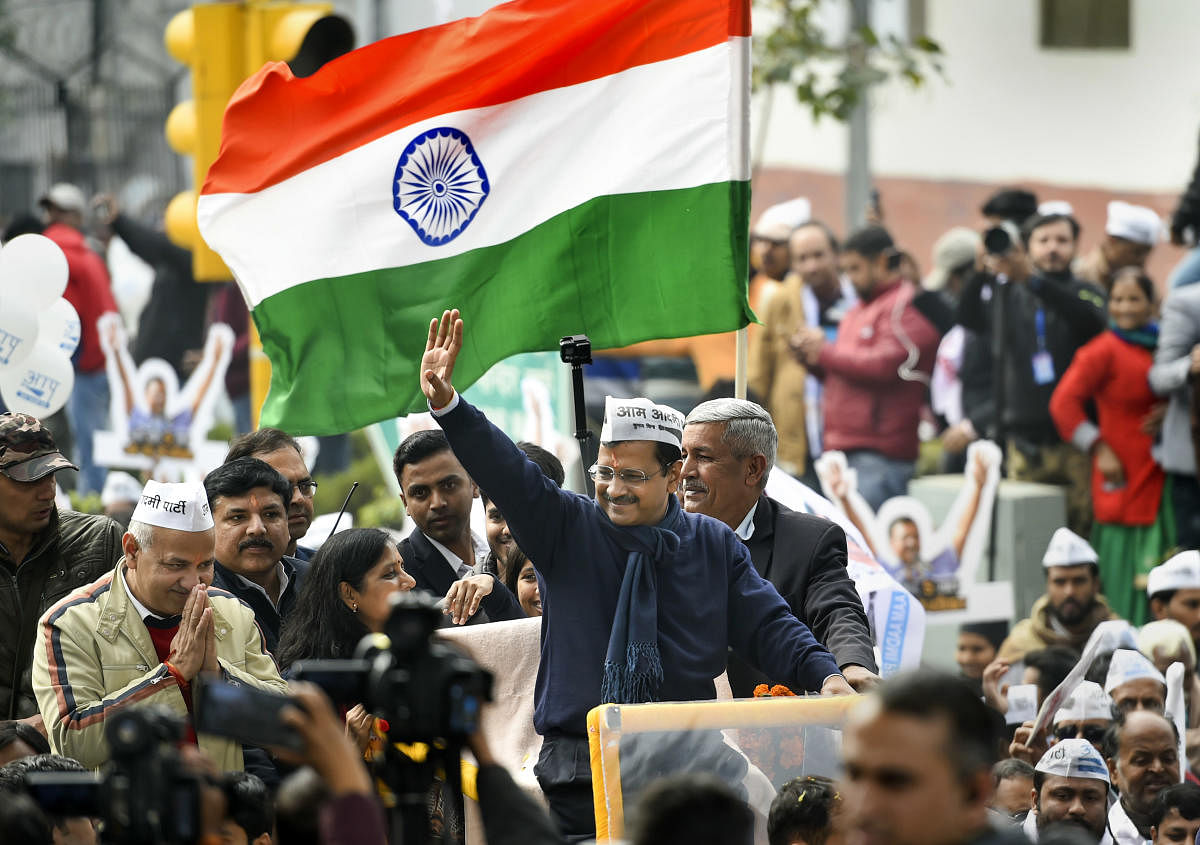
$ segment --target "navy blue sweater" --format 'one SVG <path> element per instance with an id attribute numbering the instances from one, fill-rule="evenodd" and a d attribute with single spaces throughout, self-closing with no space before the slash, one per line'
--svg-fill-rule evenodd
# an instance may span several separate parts
<path id="1" fill-rule="evenodd" d="M 455 408 L 437 418 L 457 456 L 471 477 L 499 507 L 516 542 L 536 566 L 543 582 L 541 661 L 536 683 L 534 724 L 538 732 L 585 736 L 587 711 L 599 704 L 602 670 L 627 556 L 607 534 L 603 524 L 608 518 L 591 499 L 558 488 L 483 414 L 460 397 Z M 705 516 L 682 513 L 679 551 L 661 562 L 658 571 L 658 611 L 659 645 L 664 671 L 661 700 L 703 700 L 715 698 L 713 679 L 725 670 L 728 647 L 773 679 L 798 691 L 820 689 L 825 678 L 840 672 L 832 656 L 795 617 L 773 586 L 757 573 L 743 544 L 725 524 Z"/>

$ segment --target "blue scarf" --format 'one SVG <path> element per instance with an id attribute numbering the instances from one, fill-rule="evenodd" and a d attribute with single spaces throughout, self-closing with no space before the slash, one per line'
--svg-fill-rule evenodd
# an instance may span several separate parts
<path id="1" fill-rule="evenodd" d="M 601 523 L 609 535 L 628 555 L 604 664 L 600 700 L 605 703 L 640 703 L 657 701 L 663 679 L 663 670 L 658 643 L 656 564 L 678 550 L 680 540 L 675 530 L 681 520 L 682 511 L 675 496 L 669 495 L 666 515 L 657 526 L 616 526 L 605 516 Z"/>
<path id="2" fill-rule="evenodd" d="M 1110 322 L 1110 330 L 1121 339 L 1129 344 L 1143 347 L 1152 351 L 1157 348 L 1159 336 L 1159 325 L 1155 322 L 1150 322 L 1138 329 L 1132 330 L 1119 329 L 1115 323 Z"/>

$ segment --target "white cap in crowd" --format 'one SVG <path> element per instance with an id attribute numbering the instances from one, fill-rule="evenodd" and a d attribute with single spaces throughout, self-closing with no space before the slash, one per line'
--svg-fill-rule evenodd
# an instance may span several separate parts
<path id="1" fill-rule="evenodd" d="M 1152 209 L 1119 201 L 1111 201 L 1107 207 L 1107 220 L 1105 230 L 1108 235 L 1145 245 L 1154 245 L 1161 239 L 1163 227 L 1160 218 Z"/>
<path id="2" fill-rule="evenodd" d="M 1043 567 L 1062 566 L 1074 566 L 1091 563 L 1098 563 L 1098 555 L 1088 542 L 1067 528 L 1061 527 L 1055 531 L 1046 550 L 1042 563 Z"/>
<path id="3" fill-rule="evenodd" d="M 81 189 L 71 183 L 55 183 L 39 199 L 39 206 L 52 206 L 62 211 L 72 211 L 84 213 L 87 207 L 87 200 Z"/>
<path id="4" fill-rule="evenodd" d="M 138 502 L 143 490 L 143 484 L 126 472 L 110 470 L 107 474 L 101 495 L 101 505 L 106 508 L 124 502 Z"/>
<path id="5" fill-rule="evenodd" d="M 1039 216 L 1061 215 L 1070 216 L 1074 216 L 1074 211 L 1073 207 L 1068 201 L 1062 200 L 1048 200 L 1040 203 L 1037 210 Z"/>
<path id="6" fill-rule="evenodd" d="M 771 206 L 764 211 L 754 226 L 751 233 L 755 237 L 780 242 L 787 241 L 795 229 L 811 220 L 811 203 L 806 197 L 798 197 L 791 200 Z"/>
<path id="7" fill-rule="evenodd" d="M 1129 649 L 1119 649 L 1113 652 L 1105 684 L 1104 691 L 1111 694 L 1113 690 L 1129 682 L 1145 678 L 1154 680 L 1166 686 L 1165 678 L 1146 657 L 1139 652 Z"/>
<path id="8" fill-rule="evenodd" d="M 1162 592 L 1184 589 L 1200 589 L 1200 550 L 1186 550 L 1175 555 L 1149 572 L 1147 580 L 1147 594 L 1150 598 Z"/>
<path id="9" fill-rule="evenodd" d="M 933 268 L 923 281 L 923 287 L 928 290 L 941 290 L 945 285 L 951 273 L 974 260 L 982 237 L 973 230 L 966 227 L 954 227 L 943 234 L 935 243 L 933 249 Z"/>
<path id="10" fill-rule="evenodd" d="M 204 531 L 213 528 L 214 524 L 211 514 L 209 502 L 203 485 L 198 482 L 167 483 L 150 480 L 145 486 L 130 520 L 159 527 L 193 533 Z"/>
<path id="11" fill-rule="evenodd" d="M 1112 701 L 1108 694 L 1096 683 L 1089 681 L 1082 681 L 1055 715 L 1053 723 L 1086 721 L 1087 720 L 1112 720 Z"/>
<path id="12" fill-rule="evenodd" d="M 657 441 L 680 447 L 685 419 L 682 414 L 669 406 L 656 404 L 645 398 L 633 398 L 629 399 L 607 396 L 600 440 L 602 444 L 624 441 Z"/>
<path id="13" fill-rule="evenodd" d="M 1054 776 L 1095 779 L 1110 783 L 1108 768 L 1105 762 L 1093 745 L 1083 738 L 1069 738 L 1056 743 L 1044 754 L 1035 767 L 1035 771 Z"/>

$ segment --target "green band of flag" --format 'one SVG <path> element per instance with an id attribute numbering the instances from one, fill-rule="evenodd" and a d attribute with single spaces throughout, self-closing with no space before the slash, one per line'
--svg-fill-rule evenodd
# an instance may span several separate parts
<path id="1" fill-rule="evenodd" d="M 612 348 L 647 339 L 736 330 L 753 318 L 746 301 L 746 287 L 729 285 L 726 279 L 746 277 L 749 182 L 733 181 L 682 189 L 598 197 L 550 219 L 509 242 L 436 261 L 307 282 L 267 298 L 252 312 L 273 369 L 262 425 L 286 424 L 292 433 L 324 434 L 352 430 L 374 421 L 426 409 L 418 382 L 418 368 L 430 320 L 448 308 L 470 303 L 462 318 L 471 326 L 453 380 L 464 388 L 484 373 L 492 363 L 517 353 L 545 349 L 544 338 L 589 333 L 594 349 Z M 728 232 L 726 239 L 696 234 L 715 231 Z"/>

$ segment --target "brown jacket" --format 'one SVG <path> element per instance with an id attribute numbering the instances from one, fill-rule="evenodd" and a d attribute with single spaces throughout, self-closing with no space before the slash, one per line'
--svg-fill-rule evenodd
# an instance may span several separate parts
<path id="1" fill-rule="evenodd" d="M 1060 645 L 1081 651 L 1095 627 L 1101 622 L 1121 618 L 1110 608 L 1104 596 L 1097 596 L 1096 604 L 1079 633 L 1059 634 L 1051 625 L 1049 611 L 1049 596 L 1043 595 L 1033 605 L 1030 616 L 1017 623 L 1001 646 L 996 659 L 1014 662 L 1021 660 L 1028 653 L 1051 646 Z"/>
<path id="2" fill-rule="evenodd" d="M 804 473 L 808 451 L 805 396 L 807 370 L 791 351 L 789 341 L 796 330 L 806 324 L 801 295 L 803 284 L 798 274 L 789 274 L 781 286 L 769 300 L 760 316 L 764 324 L 762 330 L 751 336 L 748 370 L 748 387 L 763 397 L 778 433 L 778 462 L 784 469 L 794 473 Z"/>

